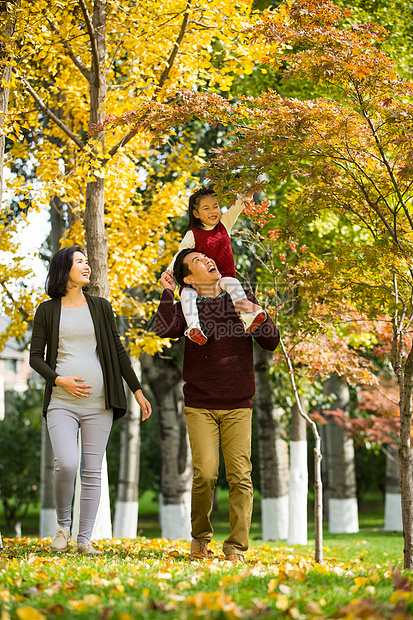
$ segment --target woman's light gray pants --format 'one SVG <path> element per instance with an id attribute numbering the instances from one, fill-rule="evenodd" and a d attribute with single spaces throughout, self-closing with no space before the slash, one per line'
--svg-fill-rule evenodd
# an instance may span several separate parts
<path id="1" fill-rule="evenodd" d="M 101 470 L 103 458 L 112 424 L 113 417 L 112 410 L 103 410 L 72 407 L 63 403 L 49 405 L 47 413 L 47 424 L 54 455 L 55 483 L 54 481 L 58 526 L 71 528 L 71 509 L 74 491 L 74 484 L 79 462 L 78 439 L 78 430 L 81 429 L 81 463 L 80 467 L 81 487 L 78 544 L 91 540 L 93 528 L 100 500 L 101 484 Z"/>

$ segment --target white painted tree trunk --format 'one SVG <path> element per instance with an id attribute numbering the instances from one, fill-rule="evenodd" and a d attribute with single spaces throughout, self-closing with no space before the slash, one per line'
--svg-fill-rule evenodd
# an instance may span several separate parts
<path id="1" fill-rule="evenodd" d="M 41 496 L 41 502 L 39 532 L 40 538 L 54 536 L 58 527 L 56 510 L 55 506 L 54 485 L 54 462 L 53 453 L 47 428 L 46 422 L 43 418 L 42 425 L 41 450 L 40 494 Z"/>
<path id="2" fill-rule="evenodd" d="M 384 531 L 403 531 L 402 516 L 402 511 L 400 485 L 399 472 L 399 467 L 398 450 L 389 445 L 386 449 L 386 477 L 385 500 Z"/>
<path id="3" fill-rule="evenodd" d="M 329 502 L 329 532 L 333 534 L 346 533 L 356 533 L 359 531 L 358 522 L 358 512 L 357 499 L 356 497 L 348 498 L 338 498 L 330 497 Z"/>
<path id="4" fill-rule="evenodd" d="M 262 538 L 266 541 L 271 540 L 282 540 L 287 539 L 289 528 L 289 494 L 280 497 L 266 498 L 261 499 Z"/>
<path id="5" fill-rule="evenodd" d="M 286 539 L 288 535 L 289 505 L 288 495 L 289 473 L 289 465 L 288 444 L 285 440 L 285 411 L 274 404 L 272 396 L 273 388 L 268 372 L 273 363 L 273 353 L 262 349 L 258 346 L 254 346 L 254 362 L 256 382 L 256 388 L 255 409 L 257 417 L 261 498 L 261 510 L 262 536 L 263 540 L 279 540 Z"/>
<path id="6" fill-rule="evenodd" d="M 141 362 L 153 393 L 156 399 L 156 411 L 158 420 L 161 464 L 161 485 L 158 509 L 162 536 L 171 540 L 181 539 L 190 540 L 190 512 L 192 480 L 193 469 L 183 404 L 181 369 L 171 358 L 142 354 Z M 173 350 L 180 350 L 183 343 L 179 342 L 173 345 Z"/>
<path id="7" fill-rule="evenodd" d="M 293 404 L 292 411 L 290 453 L 289 507 L 289 525 L 287 542 L 290 544 L 307 544 L 307 509 L 308 487 L 308 461 L 307 456 L 306 421 L 300 414 L 297 403 Z M 301 397 L 301 407 L 305 411 L 305 401 Z"/>
<path id="8" fill-rule="evenodd" d="M 187 541 L 191 540 L 191 492 L 185 492 L 182 496 L 182 503 L 178 504 L 165 504 L 162 493 L 159 494 L 159 519 L 161 528 L 162 536 L 170 540 L 182 539 Z"/>
<path id="9" fill-rule="evenodd" d="M 354 448 L 353 439 L 331 418 L 325 428 L 327 465 L 328 469 L 328 489 L 329 529 L 330 533 L 355 533 L 359 532 L 358 517 L 358 509 L 356 491 Z M 324 384 L 324 394 L 333 396 L 333 400 L 329 406 L 332 411 L 339 410 L 349 413 L 349 387 L 345 379 L 332 375 Z"/>
<path id="10" fill-rule="evenodd" d="M 136 538 L 138 525 L 138 497 L 139 475 L 140 445 L 140 421 L 141 413 L 140 408 L 130 390 L 126 387 L 128 399 L 128 412 L 118 423 L 122 423 L 121 440 L 121 448 L 118 489 L 114 521 L 113 535 L 117 538 Z M 140 377 L 140 365 L 138 360 L 131 359 L 136 374 Z"/>
<path id="11" fill-rule="evenodd" d="M 307 444 L 307 441 L 290 441 L 290 473 L 289 496 L 289 525 L 287 542 L 290 544 L 299 544 L 303 545 L 307 544 L 307 508 L 308 486 Z"/>
<path id="12" fill-rule="evenodd" d="M 387 493 L 386 491 L 385 498 L 385 516 L 384 531 L 403 531 L 402 521 L 401 493 Z"/>
<path id="13" fill-rule="evenodd" d="M 40 519 L 39 528 L 39 537 L 41 538 L 50 537 L 54 536 L 58 527 L 56 509 L 54 508 L 47 508 L 41 507 L 39 519 Z"/>
<path id="14" fill-rule="evenodd" d="M 125 501 L 117 500 L 114 520 L 113 533 L 113 538 L 126 538 L 135 539 L 137 536 L 138 513 L 139 507 L 138 501 Z"/>

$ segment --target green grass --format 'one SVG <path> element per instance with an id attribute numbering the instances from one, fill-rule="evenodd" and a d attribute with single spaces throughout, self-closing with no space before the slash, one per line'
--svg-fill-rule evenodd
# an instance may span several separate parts
<path id="1" fill-rule="evenodd" d="M 139 530 L 145 534 L 134 540 L 99 541 L 97 544 L 104 554 L 96 558 L 78 556 L 73 542 L 68 553 L 50 556 L 48 539 L 40 540 L 36 538 L 5 539 L 0 555 L 0 620 L 46 620 L 50 618 L 97 620 L 125 620 L 163 618 L 178 620 L 205 618 L 216 620 L 243 618 L 284 618 L 300 620 L 315 618 L 322 620 L 334 618 L 383 620 L 413 618 L 413 578 L 409 571 L 402 571 L 403 534 L 383 531 L 383 508 L 380 496 L 370 495 L 361 506 L 359 534 L 331 535 L 325 526 L 323 536 L 324 565 L 317 565 L 314 560 L 314 528 L 309 506 L 308 545 L 289 545 L 284 541 L 262 542 L 261 535 L 259 496 L 255 499 L 250 548 L 246 556 L 247 564 L 234 566 L 223 560 L 222 542 L 229 532 L 227 493 L 221 490 L 218 496 L 218 508 L 212 516 L 215 531 L 212 546 L 215 556 L 213 560 L 204 562 L 190 562 L 188 558 L 189 543 L 184 541 L 169 541 L 160 538 L 156 498 L 153 493 L 146 493 L 139 501 Z M 37 527 L 39 510 L 34 506 L 22 528 Z"/>
<path id="2" fill-rule="evenodd" d="M 325 557 L 329 560 L 339 557 L 348 562 L 354 559 L 366 558 L 369 562 L 381 565 L 402 565 L 403 537 L 401 532 L 383 532 L 384 518 L 384 509 L 382 497 L 379 493 L 369 493 L 360 504 L 359 511 L 359 521 L 360 531 L 356 534 L 329 534 L 327 524 L 323 528 L 323 544 Z M 157 494 L 148 491 L 141 496 L 139 503 L 138 535 L 150 540 L 160 538 L 161 532 L 158 517 Z M 218 509 L 212 513 L 212 521 L 214 529 L 214 542 L 221 543 L 229 535 L 228 512 L 228 492 L 224 489 L 218 489 Z M 271 541 L 266 543 L 270 549 L 292 549 L 294 553 L 307 552 L 314 555 L 314 524 L 312 518 L 312 507 L 310 503 L 309 508 L 308 533 L 308 544 L 304 546 L 289 547 L 285 541 Z M 250 534 L 250 546 L 257 548 L 262 545 L 260 502 L 259 494 L 255 492 L 253 516 Z M 39 524 L 39 505 L 30 507 L 27 517 L 22 521 L 22 536 L 37 536 Z M 3 516 L 0 511 L 0 530 L 6 537 L 12 537 L 13 533 L 5 527 Z"/>
<path id="3" fill-rule="evenodd" d="M 1 620 L 45 620 L 50 617 L 125 620 L 161 618 L 176 619 L 209 618 L 218 620 L 242 618 L 318 618 L 322 619 L 337 618 L 357 619 L 366 618 L 373 620 L 413 618 L 413 577 L 406 570 L 403 577 L 391 567 L 390 560 L 380 565 L 377 545 L 370 547 L 373 532 L 367 532 L 364 540 L 349 536 L 333 548 L 325 547 L 326 560 L 323 566 L 315 563 L 311 546 L 288 546 L 279 542 L 266 543 L 255 541 L 248 553 L 246 564 L 234 566 L 225 562 L 218 542 L 211 543 L 216 558 L 203 562 L 189 562 L 188 557 L 189 543 L 182 541 L 171 542 L 164 539 L 149 539 L 101 541 L 97 544 L 104 554 L 99 557 L 78 556 L 73 542 L 69 553 L 51 556 L 48 550 L 49 541 L 34 539 L 6 539 L 4 548 L 0 553 L 0 598 Z M 393 537 L 388 537 L 394 546 L 400 542 Z"/>

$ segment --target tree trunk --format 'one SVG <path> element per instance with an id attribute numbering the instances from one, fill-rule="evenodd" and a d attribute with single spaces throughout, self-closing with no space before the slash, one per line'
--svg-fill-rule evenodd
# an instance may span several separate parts
<path id="1" fill-rule="evenodd" d="M 39 532 L 40 538 L 42 538 L 54 535 L 58 526 L 57 521 L 54 488 L 54 458 L 46 423 L 45 422 L 42 426 L 41 459 L 41 471 L 40 475 L 41 495 L 40 522 Z M 65 226 L 64 219 L 60 211 L 56 207 L 57 196 L 51 200 L 50 207 L 50 220 L 51 224 L 50 243 L 52 254 L 54 254 L 60 249 L 60 241 L 64 234 L 65 230 Z"/>
<path id="2" fill-rule="evenodd" d="M 300 413 L 296 402 L 292 409 L 290 451 L 290 475 L 289 508 L 289 521 L 288 544 L 307 544 L 307 507 L 308 485 L 307 445 L 306 432 L 306 422 Z M 305 411 L 305 403 L 303 398 L 300 398 L 301 407 Z"/>
<path id="3" fill-rule="evenodd" d="M 355 533 L 359 531 L 355 471 L 354 448 L 353 439 L 348 436 L 345 430 L 341 428 L 334 419 L 330 419 L 326 427 L 327 463 L 329 474 L 329 532 L 334 533 Z M 347 413 L 349 409 L 349 388 L 346 381 L 336 375 L 332 375 L 324 384 L 324 394 L 333 396 L 333 401 L 328 407 L 332 410 L 339 409 Z"/>
<path id="4" fill-rule="evenodd" d="M 54 460 L 52 448 L 45 420 L 43 418 L 42 426 L 41 449 L 41 462 L 40 485 L 41 504 L 40 515 L 40 538 L 44 538 L 50 536 L 54 536 L 58 526 L 57 521 L 54 488 Z"/>
<path id="5" fill-rule="evenodd" d="M 0 134 L 0 204 L 2 204 L 3 193 L 4 187 L 4 160 L 5 140 L 5 136 L 2 131 Z M 0 123 L 4 123 L 4 118 L 7 112 L 8 106 L 9 92 L 9 88 L 0 88 Z M 11 69 L 7 65 L 3 71 L 0 79 L 4 80 L 7 84 L 9 82 L 11 74 Z"/>
<path id="6" fill-rule="evenodd" d="M 9 94 L 9 88 L 1 85 L 2 83 L 9 84 L 11 77 L 11 68 L 8 64 L 7 54 L 4 43 L 0 41 L 0 125 L 2 125 L 8 110 Z M 14 17 L 7 16 L 7 5 L 18 7 L 21 3 L 17 0 L 11 0 L 11 2 L 0 2 L 0 12 L 1 20 L 5 25 L 3 32 L 5 42 L 13 35 L 14 29 Z M 5 137 L 4 133 L 0 130 L 0 205 L 3 204 L 4 175 L 4 163 Z"/>
<path id="7" fill-rule="evenodd" d="M 91 268 L 91 283 L 88 290 L 91 294 L 108 298 L 110 293 L 107 272 L 107 238 L 104 220 L 104 178 L 98 178 L 93 182 L 89 182 L 86 187 L 85 230 L 88 260 Z M 91 40 L 91 76 L 89 81 L 90 105 L 89 129 L 103 118 L 105 101 L 107 91 L 105 65 L 106 45 L 106 28 L 107 4 L 106 0 L 94 0 L 94 5 L 91 31 L 89 31 L 88 20 L 85 15 L 86 26 Z M 102 467 L 102 484 L 101 497 L 93 535 L 95 539 L 110 538 L 112 534 L 110 522 L 110 503 L 106 455 Z M 98 137 L 103 149 L 103 134 Z M 92 156 L 97 154 L 93 152 Z"/>
<path id="8" fill-rule="evenodd" d="M 272 352 L 266 351 L 257 346 L 254 349 L 256 388 L 255 408 L 258 422 L 258 434 L 261 495 L 262 535 L 263 540 L 271 540 L 286 539 L 288 535 L 288 497 L 289 467 L 288 444 L 285 438 L 285 412 L 280 408 L 274 406 L 272 395 L 273 389 L 268 373 L 269 369 L 272 364 Z"/>
<path id="9" fill-rule="evenodd" d="M 51 201 L 50 208 L 50 220 L 51 224 L 50 243 L 53 255 L 60 247 L 60 242 L 64 235 L 66 230 L 65 222 L 62 210 L 63 208 L 63 204 L 57 196 L 54 196 Z"/>
<path id="10" fill-rule="evenodd" d="M 98 178 L 94 181 L 88 183 L 86 188 L 85 225 L 85 230 L 88 258 L 91 269 L 91 281 L 90 290 L 92 294 L 108 298 L 110 293 L 107 274 L 107 254 L 108 246 L 104 220 L 104 178 Z M 89 130 L 103 118 L 107 88 L 105 67 L 106 43 L 106 27 L 107 5 L 106 0 L 95 0 L 93 15 L 93 32 L 90 36 L 95 45 L 96 55 L 92 52 L 92 60 L 90 86 L 90 107 Z M 103 155 L 104 149 L 103 133 L 98 136 Z M 98 155 L 96 150 L 93 155 Z"/>
<path id="11" fill-rule="evenodd" d="M 6 51 L 4 48 L 4 43 L 0 43 L 0 83 L 9 83 L 11 76 L 11 68 L 7 63 Z M 5 142 L 5 134 L 0 130 L 0 205 L 3 204 L 4 178 L 4 164 Z M 3 123 L 8 110 L 9 92 L 9 88 L 0 85 L 0 127 Z M 7 20 L 4 32 L 6 41 L 12 34 L 14 29 L 13 24 Z M 0 406 L 0 414 L 4 414 L 4 385 L 2 382 L 2 390 L 0 390 L 0 398 L 2 402 Z M 8 5 L 4 2 L 0 2 L 0 14 L 3 22 Z M 3 547 L 2 537 L 0 532 L 0 547 Z"/>
<path id="12" fill-rule="evenodd" d="M 323 485 L 323 521 L 328 523 L 329 519 L 329 499 L 330 497 L 329 492 L 330 484 L 329 480 L 328 455 L 328 449 L 327 434 L 326 425 L 322 424 L 320 429 L 321 441 L 323 457 L 321 462 L 321 466 Z"/>
<path id="13" fill-rule="evenodd" d="M 191 528 L 190 519 L 190 497 L 192 481 L 192 466 L 183 403 L 181 369 L 174 361 L 172 357 L 166 358 L 159 355 L 151 356 L 145 354 L 141 356 L 142 366 L 156 400 L 157 406 L 161 461 L 161 483 L 159 509 L 162 536 L 174 540 L 180 538 L 189 540 Z M 183 344 L 179 342 L 173 344 L 171 353 L 175 356 Z"/>
<path id="14" fill-rule="evenodd" d="M 136 538 L 138 522 L 138 499 L 139 477 L 140 445 L 140 409 L 129 389 L 128 392 L 128 412 L 122 419 L 119 476 L 117 500 L 115 512 L 113 536 L 117 538 Z M 134 366 L 136 374 L 140 374 L 140 364 L 136 360 Z"/>
<path id="15" fill-rule="evenodd" d="M 400 392 L 400 446 L 399 457 L 400 481 L 404 544 L 404 568 L 413 569 L 413 490 L 411 444 L 412 404 L 413 354 L 413 349 L 411 349 L 404 367 L 404 373 L 398 376 Z"/>
<path id="16" fill-rule="evenodd" d="M 385 498 L 385 508 L 384 531 L 403 531 L 401 504 L 400 482 L 399 461 L 398 449 L 389 445 L 386 449 L 386 475 Z"/>

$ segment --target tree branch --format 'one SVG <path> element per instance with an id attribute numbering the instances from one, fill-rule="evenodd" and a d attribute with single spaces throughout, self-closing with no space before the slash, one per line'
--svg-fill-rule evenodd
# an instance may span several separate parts
<path id="1" fill-rule="evenodd" d="M 100 82 L 99 59 L 96 40 L 94 32 L 93 24 L 91 18 L 84 0 L 78 0 L 80 6 L 83 13 L 89 37 L 91 43 L 92 59 L 92 66 L 94 64 L 97 69 L 96 73 L 95 78 L 97 77 L 98 83 Z M 91 77 L 92 80 L 92 74 Z"/>
<path id="2" fill-rule="evenodd" d="M 108 151 L 108 155 L 103 162 L 105 164 L 108 160 L 108 159 L 112 157 L 116 154 L 118 150 L 126 144 L 137 134 L 137 130 L 136 129 L 132 129 L 115 145 Z"/>
<path id="3" fill-rule="evenodd" d="M 155 94 L 153 98 L 154 99 L 158 91 L 162 89 L 168 77 L 177 55 L 180 46 L 184 37 L 188 23 L 189 17 L 189 10 L 193 0 L 187 0 L 187 6 L 181 26 L 180 31 L 169 58 L 166 66 L 162 74 L 156 87 Z M 108 151 L 108 158 L 105 158 L 105 161 L 115 155 L 119 149 L 125 145 L 136 135 L 137 131 L 136 129 L 132 129 L 115 145 Z"/>
<path id="4" fill-rule="evenodd" d="M 384 446 L 380 446 L 380 450 L 384 453 L 387 458 L 396 465 L 398 466 L 399 464 L 399 460 L 394 457 L 391 454 Z M 399 405 L 399 403 L 397 403 L 395 404 Z"/>
<path id="5" fill-rule="evenodd" d="M 382 396 L 390 402 L 395 405 L 397 406 L 401 405 L 399 401 L 396 401 L 391 398 L 377 386 L 374 386 L 374 390 L 375 388 L 379 393 Z"/>
<path id="6" fill-rule="evenodd" d="M 189 17 L 189 10 L 192 4 L 192 0 L 187 0 L 187 5 L 186 9 L 179 34 L 175 43 L 167 64 L 160 78 L 157 90 L 160 90 L 164 85 L 169 75 L 171 69 L 173 65 L 181 43 L 184 37 L 188 23 Z"/>
<path id="7" fill-rule="evenodd" d="M 321 439 L 316 424 L 305 412 L 302 406 L 294 375 L 294 371 L 290 357 L 286 349 L 283 339 L 280 334 L 280 343 L 284 357 L 289 370 L 290 383 L 300 416 L 311 426 L 315 442 L 314 453 L 315 460 L 314 467 L 315 472 L 314 487 L 315 496 L 314 499 L 315 535 L 315 561 L 323 565 L 323 551 L 322 542 L 323 538 L 322 525 L 322 490 L 321 467 L 322 454 L 321 451 Z"/>
<path id="8" fill-rule="evenodd" d="M 354 182 L 359 188 L 364 196 L 366 201 L 373 210 L 378 216 L 394 241 L 403 252 L 403 248 L 401 246 L 395 233 L 387 221 L 378 204 L 372 201 L 364 185 L 364 183 L 355 176 L 350 169 L 345 166 L 340 162 L 336 159 L 336 165 L 341 168 L 352 178 Z"/>
<path id="9" fill-rule="evenodd" d="M 385 153 L 374 126 L 367 111 L 364 106 L 364 101 L 362 96 L 360 93 L 357 85 L 355 85 L 356 90 L 362 110 L 362 114 L 369 126 L 384 164 L 386 168 L 393 186 L 404 211 L 411 228 L 413 231 L 413 219 L 404 201 L 398 184 L 394 176 L 393 172 L 385 154 Z"/>
<path id="10" fill-rule="evenodd" d="M 12 294 L 8 289 L 4 282 L 1 282 L 1 285 L 6 295 L 10 300 L 14 307 L 17 307 L 24 320 L 30 324 L 31 326 L 32 322 L 32 318 L 26 310 L 17 304 Z"/>
<path id="11" fill-rule="evenodd" d="M 80 149 L 84 149 L 85 145 L 81 139 L 77 135 L 73 133 L 67 125 L 53 113 L 51 109 L 47 106 L 41 98 L 32 87 L 26 79 L 22 76 L 20 76 L 20 80 L 22 81 L 26 88 L 41 110 L 63 131 Z M 17 73 L 15 69 L 13 70 Z"/>
<path id="12" fill-rule="evenodd" d="M 120 48 L 122 44 L 122 42 L 120 42 L 117 46 L 111 59 L 108 67 L 106 71 L 105 72 L 105 77 L 107 76 L 114 63 L 115 59 Z"/>
<path id="13" fill-rule="evenodd" d="M 56 24 L 49 19 L 48 20 L 49 25 L 51 30 L 55 33 L 61 38 L 61 42 L 68 55 L 76 66 L 89 82 L 91 78 L 91 73 L 83 63 L 79 57 L 75 55 L 72 48 L 68 42 L 64 40 Z"/>

